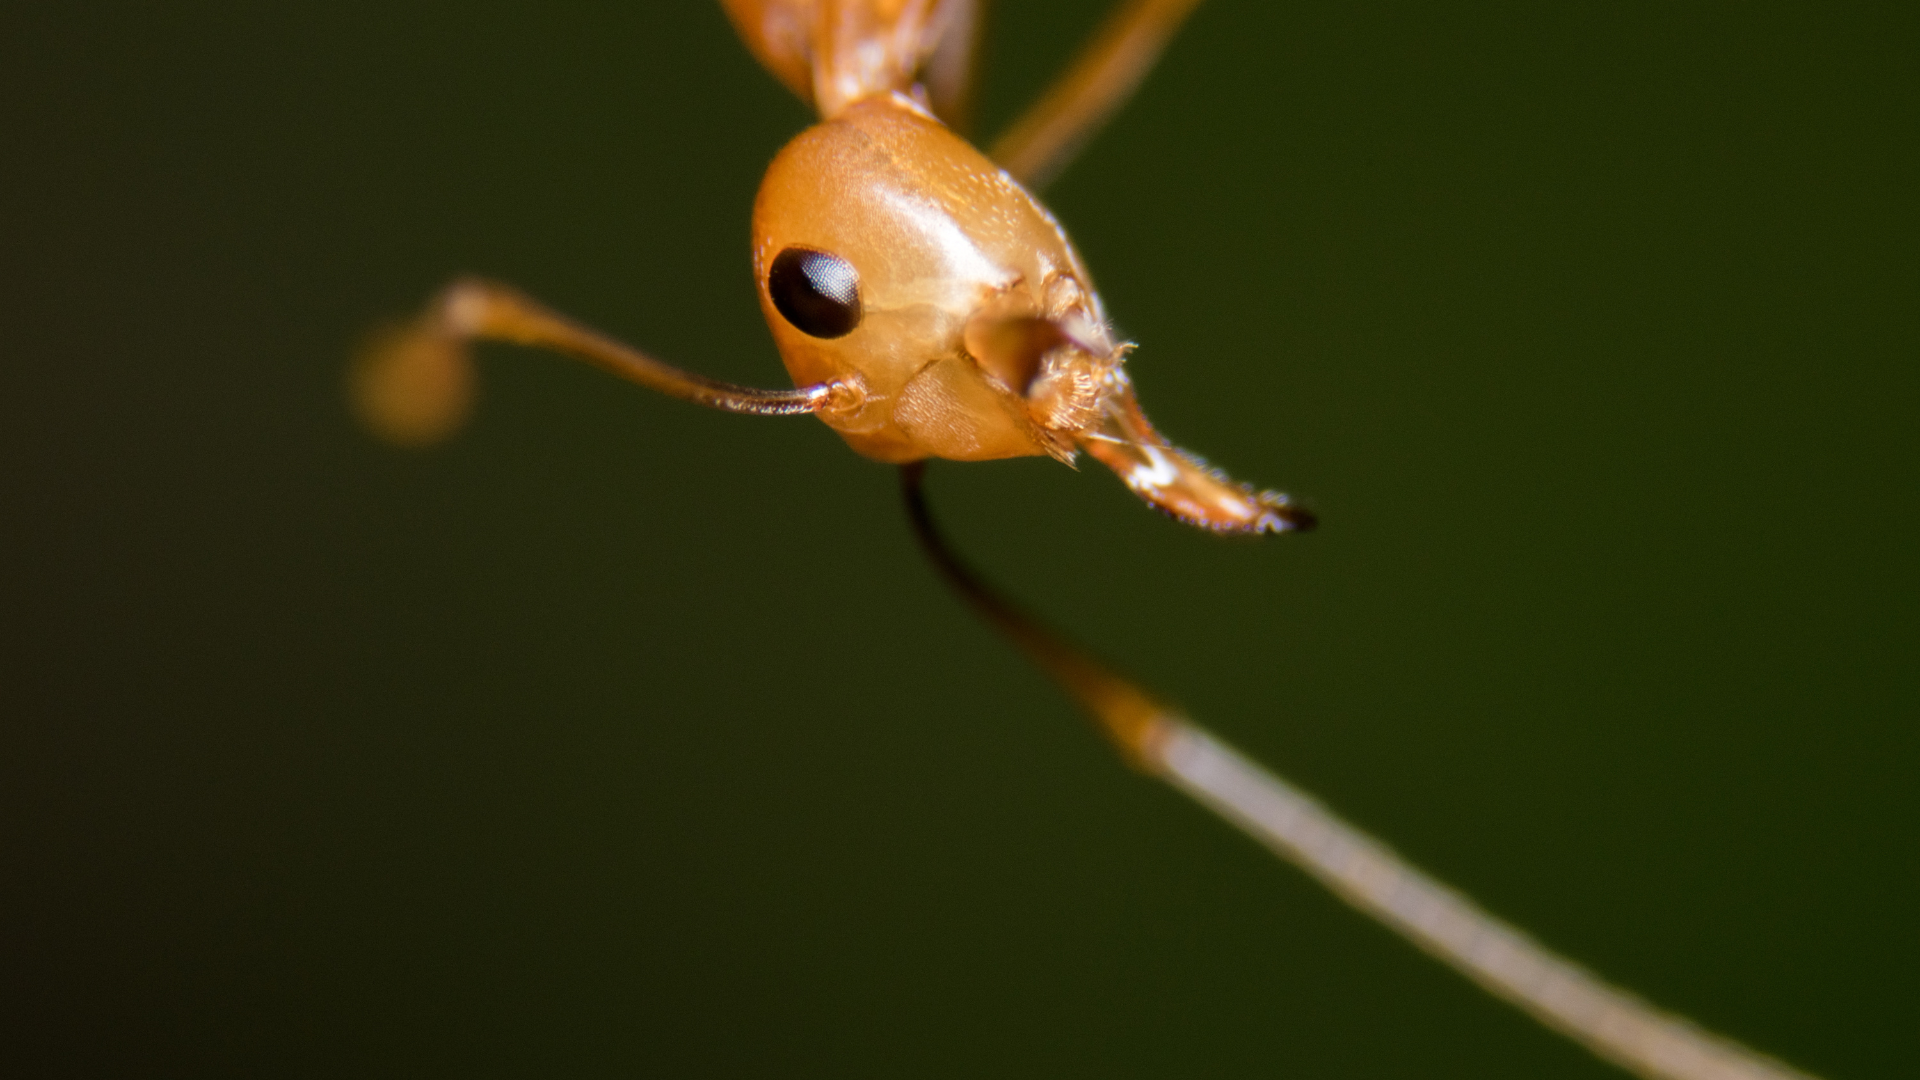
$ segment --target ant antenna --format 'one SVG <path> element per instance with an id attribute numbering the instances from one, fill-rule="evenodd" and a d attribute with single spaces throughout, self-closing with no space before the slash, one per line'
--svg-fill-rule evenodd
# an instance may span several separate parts
<path id="1" fill-rule="evenodd" d="M 1491 992 L 1644 1080 L 1815 1080 L 1810 1075 L 1665 1012 L 1558 955 L 1423 871 L 1295 786 L 1257 764 L 1097 660 L 1000 595 L 953 551 L 936 526 L 923 493 L 924 461 L 901 466 L 902 491 L 917 541 L 944 580 L 973 610 L 1049 675 L 1090 715 L 1136 767 L 1176 788 L 1331 889 L 1336 895 Z"/>

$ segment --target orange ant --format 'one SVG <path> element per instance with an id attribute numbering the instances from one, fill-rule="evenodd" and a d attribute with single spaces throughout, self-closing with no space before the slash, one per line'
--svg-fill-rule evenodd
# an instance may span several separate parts
<path id="1" fill-rule="evenodd" d="M 1069 463 L 1082 451 L 1109 467 L 1146 503 L 1186 523 L 1217 532 L 1256 534 L 1310 529 L 1314 519 L 1286 496 L 1241 485 L 1161 438 L 1140 409 L 1124 363 L 1131 344 L 1116 339 L 1088 270 L 1056 220 L 1029 191 L 1055 174 L 1135 89 L 1198 0 L 1126 0 L 1056 85 L 984 155 L 955 132 L 968 107 L 985 4 L 980 0 L 721 0 L 753 55 L 822 117 L 776 155 L 753 207 L 753 264 L 762 309 L 795 389 L 741 387 L 680 370 L 571 321 L 510 288 L 474 278 L 453 282 L 420 318 L 365 351 L 351 374 L 356 411 L 378 433 L 396 443 L 426 444 L 452 433 L 471 404 L 470 341 L 492 339 L 562 351 L 669 395 L 723 410 L 766 415 L 815 414 L 863 456 L 900 465 L 908 512 L 924 551 L 957 594 L 1055 679 L 1140 769 L 1168 781 L 1468 977 L 1634 1074 L 1665 1080 L 1806 1080 L 1808 1075 L 1647 1005 L 1533 942 L 1229 747 L 1006 601 L 952 552 L 933 523 L 920 483 L 927 458 L 973 461 L 1044 455 Z"/>

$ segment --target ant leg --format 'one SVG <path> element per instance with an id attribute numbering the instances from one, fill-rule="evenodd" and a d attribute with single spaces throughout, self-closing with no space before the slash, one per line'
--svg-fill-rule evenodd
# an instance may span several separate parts
<path id="1" fill-rule="evenodd" d="M 923 462 L 902 466 L 903 493 L 916 538 L 946 583 L 984 620 L 1027 655 L 1096 720 L 1136 767 L 1170 785 L 1325 885 L 1341 899 L 1486 989 L 1636 1076 L 1652 1080 L 1815 1080 L 1810 1075 L 1659 1009 L 1562 957 L 1414 865 L 1286 780 L 1266 770 L 1121 675 L 1107 668 L 998 594 L 950 548 L 931 517 L 922 486 Z"/>
<path id="2" fill-rule="evenodd" d="M 561 316 L 516 290 L 473 277 L 451 283 L 415 321 L 382 333 L 356 358 L 350 373 L 350 393 L 356 413 L 375 433 L 398 444 L 427 444 L 448 436 L 464 420 L 472 399 L 472 375 L 467 346 L 472 340 L 496 340 L 560 351 L 669 396 L 728 411 L 764 415 L 793 415 L 852 407 L 860 396 L 857 386 L 837 381 L 780 391 L 743 387 L 683 371 Z"/>
<path id="3" fill-rule="evenodd" d="M 938 43 L 922 64 L 921 80 L 935 114 L 950 128 L 965 137 L 970 137 L 981 46 L 988 15 L 989 0 L 949 0 L 941 9 Z"/>
<path id="4" fill-rule="evenodd" d="M 935 523 L 924 494 L 925 460 L 901 465 L 902 494 L 917 541 L 944 581 L 972 610 L 1059 684 L 1093 719 L 1128 760 L 1144 770 L 1159 773 L 1160 744 L 1180 722 L 1174 712 L 1131 681 L 1114 672 L 1002 596 L 953 551 Z"/>
<path id="5" fill-rule="evenodd" d="M 1110 17 L 1070 68 L 993 144 L 989 156 L 1030 188 L 1042 188 L 1062 171 L 1080 149 L 1132 95 L 1159 58 L 1161 52 L 1200 0 L 1130 0 Z"/>

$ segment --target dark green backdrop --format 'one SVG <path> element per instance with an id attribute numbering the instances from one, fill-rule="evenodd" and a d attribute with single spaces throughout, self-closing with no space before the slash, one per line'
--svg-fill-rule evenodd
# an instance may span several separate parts
<path id="1" fill-rule="evenodd" d="M 1177 797 L 1125 771 L 1048 686 L 945 596 L 910 547 L 889 470 L 857 459 L 819 424 L 707 414 L 547 357 L 490 348 L 477 422 L 444 450 L 403 455 L 362 438 L 341 406 L 341 360 L 370 322 L 408 311 L 452 272 L 485 271 L 694 369 L 761 384 L 782 378 L 747 278 L 746 217 L 762 166 L 808 117 L 743 51 L 713 3 L 10 4 L 0 25 L 0 981 L 0 1070 L 13 1075 L 1606 1077 L 1613 1073 L 1372 926 Z M 1166 430 L 1247 478 L 1303 494 L 1326 519 L 1319 535 L 1245 544 L 1194 534 L 1144 511 L 1108 475 L 1035 461 L 935 469 L 934 496 L 963 548 L 1022 597 L 1490 907 L 1650 997 L 1837 1080 L 1908 1076 L 1920 1051 L 1916 562 L 1920 284 L 1915 238 L 1916 26 L 1896 5 L 1215 3 L 1206 5 L 1137 101 L 1050 194 L 1131 338 L 1144 401 Z M 985 119 L 1004 123 L 1074 49 L 1102 3 L 1007 3 L 994 32 Z"/>

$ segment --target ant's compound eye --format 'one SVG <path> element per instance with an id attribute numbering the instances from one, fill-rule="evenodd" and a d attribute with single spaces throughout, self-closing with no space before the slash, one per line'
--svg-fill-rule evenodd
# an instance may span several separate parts
<path id="1" fill-rule="evenodd" d="M 858 274 L 850 262 L 830 253 L 797 246 L 784 249 L 774 260 L 768 275 L 768 289 L 775 307 L 790 324 L 812 337 L 828 339 L 844 336 L 856 328 L 862 319 Z"/>

